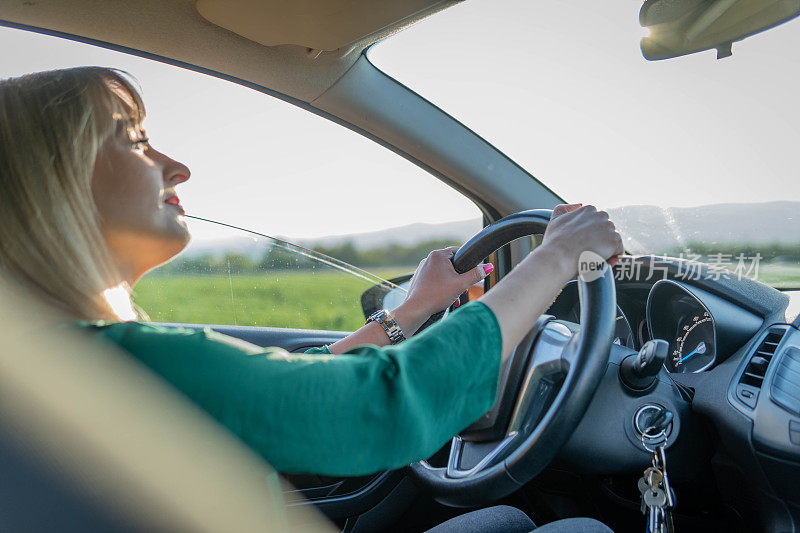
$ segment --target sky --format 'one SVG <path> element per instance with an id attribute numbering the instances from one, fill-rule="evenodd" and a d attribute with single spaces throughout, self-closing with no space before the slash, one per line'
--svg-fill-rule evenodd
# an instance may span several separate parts
<path id="1" fill-rule="evenodd" d="M 800 127 L 800 111 L 795 103 L 800 83 L 800 22 L 796 21 L 733 45 L 733 57 L 716 61 L 714 51 L 661 62 L 645 62 L 639 50 L 638 1 L 594 1 L 468 0 L 420 22 L 374 46 L 368 57 L 378 66 L 465 123 L 569 201 L 612 207 L 624 205 L 693 206 L 714 203 L 800 199 L 800 182 L 794 156 Z M 83 44 L 0 27 L 0 50 L 15 50 L 1 55 L 0 78 L 41 70 L 82 65 L 107 65 L 129 71 L 139 80 L 149 112 L 145 125 L 155 147 L 190 166 L 193 178 L 177 190 L 188 213 L 290 238 L 305 238 L 376 230 L 418 222 L 434 223 L 479 218 L 477 207 L 414 165 L 357 134 L 289 104 L 235 84 L 175 67 Z"/>
<path id="2" fill-rule="evenodd" d="M 800 130 L 800 19 L 733 44 L 733 56 L 718 61 L 714 50 L 664 61 L 648 62 L 642 57 L 638 44 L 645 31 L 638 25 L 639 2 L 633 0 L 595 1 L 468 0 L 420 23 L 373 48 L 369 57 L 376 64 L 472 128 L 564 198 L 609 207 L 636 204 L 685 207 L 725 202 L 800 200 L 800 178 L 795 158 Z"/>

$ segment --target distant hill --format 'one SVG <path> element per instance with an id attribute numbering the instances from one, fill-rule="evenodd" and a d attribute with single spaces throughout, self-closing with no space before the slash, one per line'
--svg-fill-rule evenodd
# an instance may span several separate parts
<path id="1" fill-rule="evenodd" d="M 344 235 L 331 236 L 315 239 L 302 239 L 297 243 L 307 247 L 320 246 L 330 247 L 350 242 L 357 248 L 361 250 L 380 247 L 390 244 L 410 246 L 423 241 L 451 239 L 457 243 L 465 242 L 482 228 L 482 219 L 477 219 L 439 224 L 413 224 L 374 232 Z"/>
<path id="2" fill-rule="evenodd" d="M 608 209 L 611 218 L 626 239 L 625 247 L 634 253 L 658 253 L 695 241 L 710 243 L 748 242 L 755 243 L 765 243 L 777 242 L 785 244 L 800 243 L 800 201 L 778 201 L 761 203 L 737 203 L 715 204 L 685 208 L 660 208 L 655 206 L 637 205 Z"/>
<path id="3" fill-rule="evenodd" d="M 785 244 L 800 243 L 800 201 L 777 201 L 762 203 L 726 203 L 684 208 L 677 207 L 663 208 L 652 205 L 633 205 L 607 209 L 611 218 L 626 239 L 626 245 L 633 253 L 657 253 L 695 241 L 719 243 L 744 242 L 764 243 L 777 242 Z M 425 240 L 448 238 L 464 242 L 482 227 L 479 219 L 465 221 L 434 225 L 428 224 L 415 224 L 376 232 L 339 236 L 332 236 L 319 239 L 300 241 L 303 246 L 323 245 L 331 246 L 350 241 L 359 249 L 368 249 L 392 243 L 409 245 Z"/>
<path id="4" fill-rule="evenodd" d="M 414 224 L 373 232 L 343 235 L 336 235 L 313 239 L 294 239 L 290 237 L 275 236 L 278 238 L 310 249 L 316 246 L 333 247 L 350 242 L 357 250 L 367 250 L 391 244 L 410 246 L 426 241 L 437 240 L 451 240 L 455 243 L 464 242 L 482 228 L 482 219 L 470 220 L 439 224 Z M 260 258 L 272 240 L 246 234 L 235 230 L 231 230 L 231 238 L 193 240 L 189 246 L 183 253 L 183 257 L 194 257 L 206 255 L 221 256 L 227 253 L 242 254 L 254 259 Z"/>
<path id="5" fill-rule="evenodd" d="M 661 253 L 697 240 L 709 243 L 752 242 L 765 244 L 775 242 L 786 244 L 800 243 L 800 201 L 781 201 L 768 203 L 716 204 L 685 208 L 662 208 L 650 205 L 633 205 L 608 209 L 612 219 L 625 238 L 626 249 L 633 253 Z M 452 239 L 453 243 L 464 242 L 481 228 L 481 219 L 473 219 L 441 224 L 415 224 L 373 232 L 330 236 L 314 239 L 284 239 L 307 247 L 322 246 L 331 247 L 350 242 L 360 251 L 392 244 L 410 246 L 423 241 Z M 241 253 L 255 259 L 263 254 L 267 241 L 233 233 L 234 237 L 227 239 L 194 242 L 184 253 L 188 257 L 207 254 Z"/>

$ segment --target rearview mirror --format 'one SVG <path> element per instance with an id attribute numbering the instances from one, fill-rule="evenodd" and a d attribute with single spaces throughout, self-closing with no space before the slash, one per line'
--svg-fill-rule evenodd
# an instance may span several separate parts
<path id="1" fill-rule="evenodd" d="M 385 309 L 392 311 L 402 304 L 406 299 L 411 281 L 412 274 L 405 275 L 393 278 L 384 283 L 377 284 L 364 291 L 361 296 L 361 301 L 362 309 L 366 319 L 375 312 L 381 309 Z M 424 322 L 416 332 L 422 331 L 446 315 L 449 310 L 448 308 L 433 315 Z"/>
<path id="2" fill-rule="evenodd" d="M 405 301 L 412 274 L 408 274 L 388 280 L 388 283 L 382 283 L 374 285 L 362 293 L 361 298 L 361 304 L 365 319 L 375 312 L 381 309 L 393 310 Z"/>
<path id="3" fill-rule="evenodd" d="M 646 0 L 640 10 L 640 25 L 648 29 L 650 34 L 642 39 L 640 45 L 644 57 L 649 60 L 658 60 L 676 57 L 710 49 L 717 49 L 717 59 L 730 56 L 732 43 L 785 22 L 800 14 L 800 0 Z"/>

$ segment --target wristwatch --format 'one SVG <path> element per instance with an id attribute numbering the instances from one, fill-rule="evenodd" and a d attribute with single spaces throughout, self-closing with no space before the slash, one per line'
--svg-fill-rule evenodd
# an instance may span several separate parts
<path id="1" fill-rule="evenodd" d="M 390 312 L 385 309 L 381 309 L 370 315 L 366 321 L 366 323 L 375 322 L 381 325 L 389 338 L 391 344 L 396 344 L 406 339 L 400 327 Z"/>

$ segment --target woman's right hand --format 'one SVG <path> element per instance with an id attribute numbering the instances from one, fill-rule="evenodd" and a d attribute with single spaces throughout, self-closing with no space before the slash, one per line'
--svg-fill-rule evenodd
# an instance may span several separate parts
<path id="1" fill-rule="evenodd" d="M 578 271 L 578 263 L 581 252 L 589 251 L 598 254 L 612 266 L 617 262 L 619 257 L 624 251 L 621 237 L 606 211 L 599 211 L 592 205 L 569 204 L 556 206 L 551 220 L 544 235 L 542 246 L 555 252 L 562 257 L 570 278 L 575 277 Z"/>
<path id="2" fill-rule="evenodd" d="M 504 277 L 490 290 L 480 298 L 494 313 L 500 327 L 503 345 L 502 351 L 503 357 L 507 357 L 515 347 L 529 331 L 531 326 L 541 314 L 545 312 L 566 283 L 577 275 L 580 255 L 586 251 L 594 252 L 613 265 L 618 255 L 623 253 L 622 241 L 607 213 L 589 205 L 580 207 L 575 204 L 556 206 L 545 233 L 542 244 L 518 264 L 509 274 Z"/>

